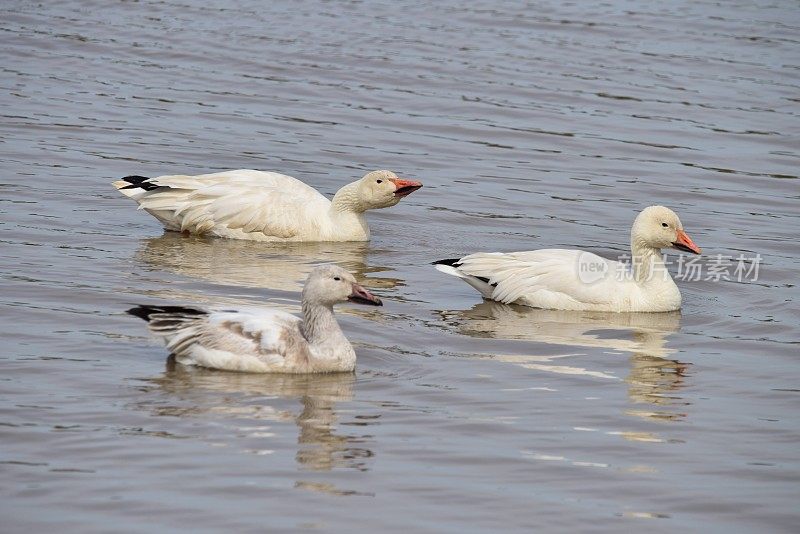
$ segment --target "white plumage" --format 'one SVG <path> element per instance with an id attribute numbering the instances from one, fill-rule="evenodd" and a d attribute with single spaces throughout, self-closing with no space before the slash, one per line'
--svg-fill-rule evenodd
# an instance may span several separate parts
<path id="1" fill-rule="evenodd" d="M 302 294 L 303 319 L 279 310 L 250 309 L 215 311 L 175 306 L 140 306 L 130 309 L 128 313 L 145 319 L 153 333 L 162 339 L 178 363 L 231 371 L 263 373 L 312 373 L 353 371 L 357 355 L 341 330 L 333 314 L 334 303 L 349 301 L 380 306 L 382 301 L 357 284 L 351 274 L 337 266 L 322 266 L 315 269 L 309 276 Z"/>
<path id="2" fill-rule="evenodd" d="M 673 211 L 661 206 L 652 206 L 642 211 L 636 219 L 631 231 L 632 266 L 578 250 L 552 249 L 507 253 L 477 253 L 458 259 L 435 262 L 438 270 L 460 278 L 479 291 L 484 298 L 506 303 L 515 303 L 544 309 L 609 311 L 618 312 L 660 312 L 680 309 L 681 301 L 680 292 L 663 264 L 660 248 L 673 247 L 699 254 L 700 250 L 685 233 L 678 217 Z"/>
<path id="3" fill-rule="evenodd" d="M 419 182 L 401 179 L 389 171 L 375 171 L 367 174 L 362 179 L 342 187 L 331 201 L 311 187 L 296 179 L 279 173 L 250 170 L 235 170 L 197 176 L 171 175 L 150 178 L 130 176 L 112 183 L 120 192 L 136 201 L 140 207 L 159 220 L 167 230 L 231 238 L 264 241 L 365 241 L 369 239 L 369 231 L 364 214 L 367 210 L 392 206 L 423 185 Z"/>

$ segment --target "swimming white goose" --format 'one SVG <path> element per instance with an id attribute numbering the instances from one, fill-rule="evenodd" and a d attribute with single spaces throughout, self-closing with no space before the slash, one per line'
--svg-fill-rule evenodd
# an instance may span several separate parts
<path id="1" fill-rule="evenodd" d="M 230 238 L 263 241 L 367 241 L 370 235 L 365 216 L 366 210 L 390 207 L 422 186 L 422 182 L 400 179 L 391 171 L 381 170 L 368 173 L 361 179 L 342 187 L 331 201 L 313 188 L 294 178 L 279 173 L 250 170 L 235 170 L 197 176 L 169 175 L 152 178 L 129 176 L 112 183 L 120 192 L 139 203 L 139 207 L 157 218 L 168 230 Z"/>
<path id="2" fill-rule="evenodd" d="M 151 332 L 162 338 L 178 363 L 231 371 L 266 373 L 320 373 L 354 371 L 356 355 L 350 343 L 341 330 L 333 314 L 333 304 L 346 301 L 379 306 L 383 302 L 358 284 L 350 273 L 337 266 L 320 266 L 311 272 L 302 291 L 302 319 L 282 311 L 262 309 L 211 311 L 189 307 L 140 305 L 127 312 L 148 321 Z"/>
<path id="3" fill-rule="evenodd" d="M 632 266 L 578 250 L 552 249 L 507 253 L 477 253 L 457 259 L 441 260 L 433 263 L 438 270 L 462 279 L 480 292 L 484 298 L 505 303 L 515 303 L 538 308 L 562 310 L 585 310 L 623 312 L 663 312 L 681 309 L 681 293 L 662 262 L 661 249 L 670 247 L 697 254 L 702 252 L 684 231 L 680 220 L 672 210 L 662 206 L 652 206 L 643 210 L 635 220 L 631 230 Z"/>

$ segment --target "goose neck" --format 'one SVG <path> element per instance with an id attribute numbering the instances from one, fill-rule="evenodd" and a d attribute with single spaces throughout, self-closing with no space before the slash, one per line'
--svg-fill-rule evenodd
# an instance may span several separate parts
<path id="1" fill-rule="evenodd" d="M 354 182 L 344 186 L 337 192 L 332 201 L 332 207 L 335 213 L 353 213 L 360 214 L 367 210 L 367 208 L 360 198 L 358 188 L 359 182 Z"/>
<path id="2" fill-rule="evenodd" d="M 653 281 L 658 281 L 662 278 L 670 277 L 665 267 L 660 249 L 654 247 L 637 238 L 634 236 L 631 243 L 632 257 L 631 256 L 633 275 L 637 283 L 644 284 Z"/>
<path id="3" fill-rule="evenodd" d="M 341 331 L 337 321 L 335 319 L 332 306 L 318 303 L 314 303 L 304 300 L 302 304 L 303 320 L 303 333 L 306 339 L 312 344 L 324 342 L 333 336 L 340 335 Z"/>

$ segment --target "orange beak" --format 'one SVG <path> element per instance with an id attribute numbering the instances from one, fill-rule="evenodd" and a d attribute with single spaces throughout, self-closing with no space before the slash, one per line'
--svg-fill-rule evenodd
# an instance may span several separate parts
<path id="1" fill-rule="evenodd" d="M 401 179 L 397 178 L 390 178 L 389 180 L 394 184 L 396 188 L 394 194 L 397 197 L 403 197 L 407 196 L 423 186 L 421 182 L 417 181 Z"/>
<path id="2" fill-rule="evenodd" d="M 677 230 L 677 237 L 676 241 L 672 243 L 673 247 L 679 250 L 690 252 L 696 254 L 701 254 L 701 250 L 683 230 Z"/>

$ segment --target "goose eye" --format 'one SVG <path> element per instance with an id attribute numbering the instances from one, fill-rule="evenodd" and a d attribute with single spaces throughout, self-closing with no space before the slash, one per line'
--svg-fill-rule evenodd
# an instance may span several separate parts
<path id="1" fill-rule="evenodd" d="M 379 184 L 382 183 L 382 180 L 379 179 L 375 182 Z"/>
<path id="2" fill-rule="evenodd" d="M 668 228 L 666 227 L 670 226 L 665 222 L 662 222 L 662 227 Z"/>
<path id="3" fill-rule="evenodd" d="M 340 281 L 341 279 L 341 278 L 337 276 L 338 277 L 334 277 L 335 282 L 336 281 Z"/>

